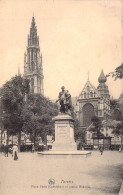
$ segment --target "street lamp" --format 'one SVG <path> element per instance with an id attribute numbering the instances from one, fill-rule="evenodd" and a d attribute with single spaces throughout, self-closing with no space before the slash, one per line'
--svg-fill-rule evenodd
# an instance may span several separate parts
<path id="1" fill-rule="evenodd" d="M 0 121 L 1 135 L 1 146 L 2 144 L 2 140 L 3 126 L 3 105 L 2 100 L 3 96 L 0 96 Z"/>
<path id="2" fill-rule="evenodd" d="M 3 109 L 3 96 L 0 96 L 0 121 L 1 135 L 1 146 L 2 144 L 2 135 L 4 130 L 4 126 L 3 123 L 5 111 Z"/>
<path id="3" fill-rule="evenodd" d="M 104 106 L 104 117 L 105 121 L 106 133 L 106 138 L 108 135 L 107 130 L 108 132 L 107 121 L 107 117 L 106 108 Z"/>

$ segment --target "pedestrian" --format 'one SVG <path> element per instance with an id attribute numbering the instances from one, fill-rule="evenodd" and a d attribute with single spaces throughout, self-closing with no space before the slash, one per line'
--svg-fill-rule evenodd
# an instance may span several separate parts
<path id="1" fill-rule="evenodd" d="M 100 146 L 100 152 L 102 156 L 104 150 L 103 145 L 101 148 Z"/>
<path id="2" fill-rule="evenodd" d="M 18 148 L 16 144 L 15 143 L 12 149 L 13 150 L 12 155 L 14 160 L 18 160 Z"/>
<path id="3" fill-rule="evenodd" d="M 8 157 L 8 145 L 5 145 L 4 150 L 5 157 Z"/>
<path id="4" fill-rule="evenodd" d="M 122 148 L 123 147 L 119 146 L 119 152 L 121 152 Z"/>
<path id="5" fill-rule="evenodd" d="M 4 144 L 2 144 L 1 147 L 1 153 L 4 153 Z"/>
<path id="6" fill-rule="evenodd" d="M 32 152 L 34 153 L 35 152 L 35 148 L 33 143 L 32 148 Z"/>
<path id="7" fill-rule="evenodd" d="M 84 144 L 81 145 L 81 149 L 83 152 L 84 148 Z"/>

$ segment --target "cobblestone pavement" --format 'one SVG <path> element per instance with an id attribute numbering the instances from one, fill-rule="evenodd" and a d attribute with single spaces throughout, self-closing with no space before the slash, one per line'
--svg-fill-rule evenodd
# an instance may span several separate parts
<path id="1" fill-rule="evenodd" d="M 80 158 L 73 157 L 67 158 L 59 157 L 55 158 L 51 157 L 46 158 L 38 157 L 37 153 L 19 153 L 19 161 L 14 161 L 11 156 L 5 157 L 1 154 L 0 155 L 1 170 L 0 175 L 0 181 L 1 195 L 67 195 L 71 194 L 76 195 L 109 195 L 107 194 L 114 195 L 112 194 L 118 195 L 120 190 L 123 178 L 123 163 L 122 165 L 123 153 L 116 151 L 104 151 L 104 155 L 100 155 L 99 151 L 92 151 L 92 155 L 90 157 Z"/>

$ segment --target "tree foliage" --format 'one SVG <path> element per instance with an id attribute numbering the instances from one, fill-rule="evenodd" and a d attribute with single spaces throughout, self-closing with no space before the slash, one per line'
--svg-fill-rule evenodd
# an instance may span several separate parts
<path id="1" fill-rule="evenodd" d="M 120 136 L 121 138 L 121 146 L 123 143 L 123 121 L 113 121 L 113 124 L 112 125 L 113 129 L 112 134 L 113 132 L 116 136 Z"/>
<path id="2" fill-rule="evenodd" d="M 23 109 L 24 105 L 24 98 L 25 94 L 29 91 L 29 81 L 26 79 L 24 79 L 20 76 L 14 76 L 10 81 L 6 82 L 2 88 L 1 92 L 3 101 L 3 108 L 5 113 L 4 120 L 4 127 L 8 129 L 8 130 L 15 129 L 15 133 L 18 132 L 16 131 L 22 127 L 22 122 L 21 113 Z"/>
<path id="3" fill-rule="evenodd" d="M 57 105 L 53 103 L 47 98 L 38 94 L 30 94 L 29 91 L 29 80 L 25 79 L 20 76 L 14 76 L 10 81 L 6 82 L 1 91 L 3 101 L 3 105 L 5 113 L 4 120 L 4 126 L 7 131 L 9 135 L 18 135 L 18 144 L 20 147 L 21 137 L 21 131 L 23 131 L 28 134 L 30 134 L 32 141 L 36 141 L 37 136 L 39 136 L 43 138 L 43 140 L 46 140 L 46 135 L 53 133 L 54 127 L 53 129 L 53 124 L 52 117 L 56 115 L 57 115 L 58 111 Z M 28 95 L 27 101 L 25 101 L 25 94 L 29 94 Z"/>
<path id="4" fill-rule="evenodd" d="M 80 126 L 79 121 L 75 112 L 74 113 L 74 109 L 72 115 L 72 116 L 74 120 L 74 137 L 76 142 L 77 140 L 81 142 L 82 143 L 86 142 L 85 141 L 85 133 L 84 129 L 80 128 Z"/>
<path id="5" fill-rule="evenodd" d="M 121 65 L 116 68 L 114 72 L 110 72 L 107 76 L 106 74 L 107 77 L 111 76 L 115 78 L 115 80 L 120 79 L 122 79 L 123 77 L 123 62 Z"/>
<path id="6" fill-rule="evenodd" d="M 119 136 L 119 135 L 123 136 L 123 121 L 114 121 L 116 120 L 112 121 L 113 132 L 111 133 L 115 133 L 114 134 Z"/>
<path id="7" fill-rule="evenodd" d="M 102 133 L 100 131 L 102 127 L 102 123 L 100 119 L 98 118 L 100 117 L 94 116 L 93 116 L 91 120 L 92 123 L 88 129 L 90 132 L 95 133 L 96 133 L 97 138 L 98 137 L 102 136 Z"/>
<path id="8" fill-rule="evenodd" d="M 23 122 L 21 114 L 24 107 L 25 102 L 24 101 L 25 94 L 29 92 L 29 81 L 26 79 L 24 79 L 20 76 L 16 76 L 11 79 L 11 80 L 6 82 L 3 86 L 1 90 L 2 99 L 3 107 L 5 113 L 4 115 L 4 119 L 3 124 L 4 122 L 4 128 L 7 129 L 7 132 L 9 135 L 18 134 L 18 141 L 20 146 L 20 135 L 23 124 Z"/>
<path id="9" fill-rule="evenodd" d="M 54 125 L 52 119 L 52 117 L 57 115 L 58 113 L 58 109 L 57 104 L 52 103 L 49 99 L 45 97 L 38 94 L 30 94 L 28 98 L 28 101 L 23 110 L 22 115 L 24 121 L 23 130 L 25 132 L 28 134 L 28 132 L 31 136 L 33 142 L 37 141 L 34 139 L 38 136 L 42 137 L 43 140 L 46 140 L 46 136 L 50 134 L 53 134 L 54 129 Z"/>

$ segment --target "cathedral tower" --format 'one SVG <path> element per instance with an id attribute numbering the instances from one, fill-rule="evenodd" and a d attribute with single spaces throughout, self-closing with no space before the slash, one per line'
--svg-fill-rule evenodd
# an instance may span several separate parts
<path id="1" fill-rule="evenodd" d="M 28 35 L 27 52 L 27 54 L 25 51 L 24 58 L 24 77 L 29 79 L 30 81 L 30 91 L 31 93 L 44 94 L 43 84 L 43 80 L 44 76 L 43 76 L 42 59 L 42 55 L 40 55 L 39 37 L 38 35 L 37 37 L 37 28 L 35 23 L 35 19 L 33 15 L 32 20 L 32 21 L 30 29 L 30 34 Z"/>

